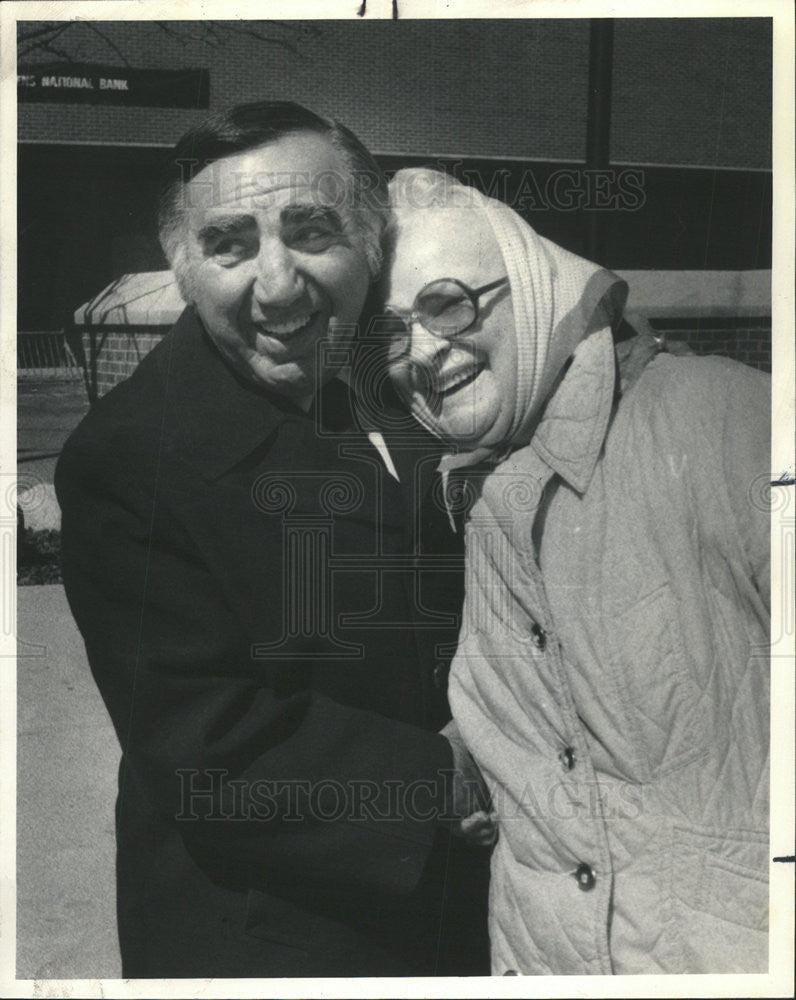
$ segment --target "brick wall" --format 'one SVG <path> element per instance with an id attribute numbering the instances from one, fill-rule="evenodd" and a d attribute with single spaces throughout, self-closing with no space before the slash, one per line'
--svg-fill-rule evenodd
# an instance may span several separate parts
<path id="1" fill-rule="evenodd" d="M 772 78 L 771 70 L 772 32 L 770 19 L 741 19 L 640 18 L 616 21 L 612 99 L 611 158 L 616 162 L 735 166 L 751 168 L 771 168 Z"/>
<path id="2" fill-rule="evenodd" d="M 356 19 L 288 23 L 251 22 L 251 26 L 294 47 L 265 43 L 223 26 L 218 39 L 204 22 L 171 22 L 179 38 L 148 22 L 100 22 L 107 43 L 78 20 L 59 36 L 58 45 L 76 60 L 121 65 L 115 45 L 135 68 L 207 67 L 210 72 L 212 110 L 249 99 L 293 99 L 349 124 L 373 151 L 385 153 L 582 160 L 585 152 L 589 22 L 579 19 L 373 21 Z M 640 19 L 617 20 L 615 38 L 612 157 L 615 161 L 765 168 L 770 166 L 771 104 L 771 22 L 767 19 Z M 29 103 L 20 105 L 20 140 L 169 145 L 206 113 L 201 111 Z M 24 65 L 53 61 L 46 53 L 26 58 Z"/>
<path id="3" fill-rule="evenodd" d="M 80 337 L 83 351 L 82 362 L 88 375 L 89 391 L 94 399 L 102 396 L 115 385 L 129 377 L 143 358 L 157 345 L 168 331 L 169 327 L 153 327 L 143 331 L 112 330 L 103 332 L 99 330 L 83 330 Z"/>
<path id="4" fill-rule="evenodd" d="M 686 341 L 697 354 L 716 354 L 731 358 L 767 372 L 771 372 L 771 326 L 768 320 L 743 321 L 731 320 L 724 322 L 708 319 L 675 321 L 671 320 L 651 321 L 656 330 L 665 331 L 668 338 Z M 96 331 L 82 331 L 82 342 L 86 368 L 96 398 L 103 395 L 115 385 L 130 376 L 144 356 L 157 345 L 168 331 L 168 327 L 153 328 L 145 332 L 118 330 L 103 334 Z"/>
<path id="5" fill-rule="evenodd" d="M 728 357 L 769 373 L 772 369 L 772 331 L 770 319 L 750 320 L 719 320 L 704 318 L 678 321 L 668 320 L 650 321 L 656 330 L 665 333 L 668 339 L 684 341 L 699 355 L 717 355 Z"/>

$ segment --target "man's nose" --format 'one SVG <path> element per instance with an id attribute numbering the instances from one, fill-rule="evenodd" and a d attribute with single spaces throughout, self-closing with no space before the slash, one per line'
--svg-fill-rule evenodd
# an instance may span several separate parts
<path id="1" fill-rule="evenodd" d="M 284 245 L 281 241 L 276 240 L 261 244 L 255 263 L 256 269 L 253 289 L 254 297 L 260 305 L 281 307 L 291 305 L 305 292 L 305 278 L 290 248 Z"/>

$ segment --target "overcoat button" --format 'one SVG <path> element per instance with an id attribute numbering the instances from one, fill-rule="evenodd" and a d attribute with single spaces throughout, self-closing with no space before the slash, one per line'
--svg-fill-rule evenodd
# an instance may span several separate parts
<path id="1" fill-rule="evenodd" d="M 511 969 L 507 970 L 502 974 L 505 976 L 514 976 L 518 975 L 518 971 Z"/>
<path id="2" fill-rule="evenodd" d="M 531 638 L 533 643 L 540 651 L 544 651 L 546 644 L 546 634 L 544 630 L 541 626 L 535 623 L 531 628 Z"/>
<path id="3" fill-rule="evenodd" d="M 594 888 L 596 881 L 596 876 L 594 871 L 591 866 L 585 863 L 581 863 L 574 874 L 580 889 L 584 891 L 588 891 Z"/>
<path id="4" fill-rule="evenodd" d="M 446 665 L 439 663 L 434 667 L 433 674 L 433 681 L 436 688 L 442 689 L 446 686 L 448 671 Z"/>
<path id="5" fill-rule="evenodd" d="M 567 745 L 559 754 L 559 759 L 564 770 L 571 771 L 575 765 L 575 753 L 573 748 Z"/>

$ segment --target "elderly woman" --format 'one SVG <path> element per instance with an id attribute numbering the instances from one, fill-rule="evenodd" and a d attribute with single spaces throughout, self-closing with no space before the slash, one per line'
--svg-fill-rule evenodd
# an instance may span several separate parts
<path id="1" fill-rule="evenodd" d="M 633 352 L 618 366 L 615 342 L 627 289 L 617 277 L 541 238 L 511 209 L 432 171 L 400 171 L 391 187 L 396 216 L 391 267 L 384 291 L 387 314 L 394 317 L 389 355 L 391 377 L 418 420 L 451 446 L 441 466 L 450 516 L 464 515 L 467 558 L 466 602 L 449 691 L 456 722 L 492 793 L 500 831 L 492 861 L 490 929 L 494 974 L 753 972 L 767 967 L 768 621 L 768 515 L 753 491 L 768 471 L 769 378 L 727 359 Z"/>

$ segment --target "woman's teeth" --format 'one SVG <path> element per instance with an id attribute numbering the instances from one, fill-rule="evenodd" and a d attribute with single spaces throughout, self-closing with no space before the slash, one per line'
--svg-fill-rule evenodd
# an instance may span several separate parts
<path id="1" fill-rule="evenodd" d="M 476 365 L 453 373 L 441 379 L 438 388 L 439 394 L 446 394 L 474 380 L 481 371 L 484 365 Z"/>

